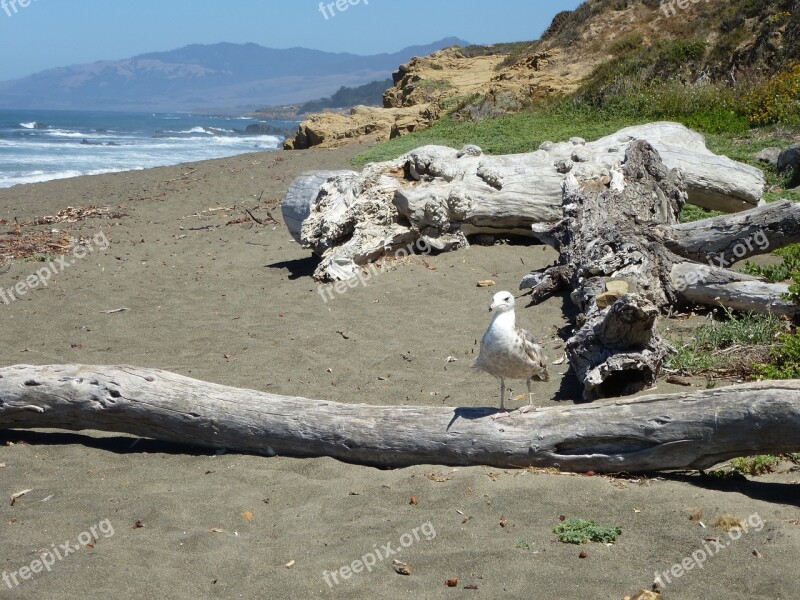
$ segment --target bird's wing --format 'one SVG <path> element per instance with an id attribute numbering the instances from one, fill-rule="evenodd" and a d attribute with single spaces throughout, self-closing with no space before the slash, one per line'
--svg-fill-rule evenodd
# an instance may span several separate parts
<path id="1" fill-rule="evenodd" d="M 546 364 L 546 357 L 541 346 L 537 344 L 533 335 L 525 329 L 517 328 L 517 332 L 524 339 L 524 348 L 527 355 L 538 369 L 538 373 L 534 373 L 534 377 L 545 381 L 549 380 L 549 375 Z"/>

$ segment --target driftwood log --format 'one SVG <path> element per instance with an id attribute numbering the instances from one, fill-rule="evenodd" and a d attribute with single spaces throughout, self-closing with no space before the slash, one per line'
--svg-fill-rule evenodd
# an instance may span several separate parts
<path id="1" fill-rule="evenodd" d="M 579 181 L 571 174 L 564 180 L 562 218 L 555 223 L 533 225 L 534 235 L 560 252 L 560 259 L 555 266 L 533 272 L 521 280 L 520 289 L 531 288 L 533 303 L 561 289 L 571 290 L 570 299 L 581 311 L 576 332 L 566 343 L 566 356 L 584 388 L 584 399 L 614 396 L 635 392 L 654 385 L 664 358 L 672 349 L 655 331 L 658 313 L 680 304 L 724 305 L 734 309 L 795 316 L 799 306 L 781 297 L 788 289 L 787 284 L 771 284 L 726 268 L 736 261 L 799 240 L 800 206 L 787 201 L 758 207 L 735 215 L 718 217 L 681 225 L 677 218 L 686 199 L 684 175 L 679 169 L 667 169 L 656 150 L 647 141 L 637 140 L 629 145 L 621 169 L 604 178 Z"/>
<path id="2" fill-rule="evenodd" d="M 0 369 L 0 428 L 47 428 L 112 431 L 212 449 L 300 457 L 328 456 L 349 462 L 382 467 L 399 467 L 417 464 L 488 465 L 499 467 L 553 467 L 571 471 L 634 472 L 675 469 L 704 469 L 733 457 L 761 453 L 780 453 L 800 451 L 800 381 L 771 381 L 669 395 L 660 394 L 575 406 L 545 408 L 496 420 L 490 418 L 496 408 L 385 406 L 345 404 L 276 395 L 204 382 L 160 370 L 130 367 L 65 365 L 38 366 L 18 365 Z"/>
<path id="3" fill-rule="evenodd" d="M 359 266 L 391 254 L 402 247 L 431 248 L 441 251 L 467 246 L 468 234 L 505 234 L 531 236 L 531 226 L 560 219 L 562 203 L 562 182 L 569 174 L 580 180 L 602 177 L 617 168 L 632 140 L 645 139 L 658 151 L 666 167 L 681 169 L 689 203 L 733 213 L 760 205 L 765 178 L 758 169 L 709 152 L 702 136 L 677 123 L 654 123 L 622 129 L 614 134 L 589 143 L 578 137 L 562 143 L 544 142 L 536 152 L 496 156 L 484 155 L 477 146 L 467 146 L 461 151 L 439 146 L 423 146 L 395 160 L 367 165 L 362 171 L 316 172 L 299 177 L 288 191 L 282 204 L 283 219 L 294 238 L 321 258 L 314 277 L 323 281 L 347 279 L 357 275 Z"/>

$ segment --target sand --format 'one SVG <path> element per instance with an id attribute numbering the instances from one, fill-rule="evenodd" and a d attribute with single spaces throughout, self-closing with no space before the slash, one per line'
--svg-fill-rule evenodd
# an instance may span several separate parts
<path id="1" fill-rule="evenodd" d="M 451 597 L 572 599 L 619 598 L 651 585 L 655 575 L 682 561 L 692 569 L 669 575 L 664 598 L 800 599 L 796 569 L 800 563 L 800 475 L 786 462 L 777 473 L 744 481 L 710 482 L 693 473 L 627 478 L 432 465 L 384 471 L 326 459 L 269 458 L 209 452 L 103 432 L 0 431 L 0 548 L 0 598 L 344 598 Z M 97 204 L 114 208 L 113 215 L 50 226 L 89 238 L 102 232 L 111 247 L 99 247 L 20 299 L 0 308 L 0 358 L 4 365 L 61 363 L 128 364 L 161 368 L 208 381 L 289 395 L 374 404 L 495 406 L 499 385 L 490 376 L 470 373 L 469 365 L 489 320 L 488 303 L 496 290 L 516 290 L 520 276 L 555 259 L 553 250 L 521 244 L 496 244 L 437 256 L 408 258 L 341 294 L 324 292 L 310 277 L 315 260 L 291 239 L 281 222 L 279 201 L 294 177 L 305 170 L 346 168 L 355 148 L 266 153 L 142 171 L 78 178 L 0 190 L 0 218 L 25 220 L 70 206 Z M 541 337 L 552 362 L 564 346 L 556 331 L 569 326 L 566 297 L 554 297 L 535 307 L 518 299 L 518 321 Z M 561 517 L 588 518 L 623 528 L 616 544 L 560 544 L 553 532 Z M 563 364 L 551 366 L 551 381 L 533 386 L 540 405 L 571 403 L 579 394 Z M 20 260 L 0 276 L 0 288 L 9 289 L 44 264 Z M 726 514 L 750 523 L 737 540 L 712 524 Z M 242 204 L 252 207 L 266 225 L 242 223 Z M 411 566 L 411 575 L 396 574 L 390 563 L 396 557 Z M 490 277 L 499 285 L 480 289 L 476 282 Z M 682 390 L 660 380 L 658 391 Z M 523 382 L 512 382 L 515 395 L 526 391 Z M 79 549 L 61 557 L 63 543 Z M 31 489 L 11 504 L 11 494 Z"/>

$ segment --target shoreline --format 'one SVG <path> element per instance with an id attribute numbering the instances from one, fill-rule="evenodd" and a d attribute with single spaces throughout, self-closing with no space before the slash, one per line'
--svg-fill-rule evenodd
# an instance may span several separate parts
<path id="1" fill-rule="evenodd" d="M 797 473 L 787 470 L 749 480 L 713 481 L 694 474 L 662 473 L 633 478 L 433 465 L 383 470 L 318 459 L 219 454 L 109 432 L 0 431 L 0 471 L 6 496 L 30 490 L 0 508 L 5 553 L 0 568 L 0 596 L 14 598 L 98 598 L 116 594 L 166 598 L 263 597 L 265 588 L 286 598 L 393 598 L 411 593 L 424 598 L 450 595 L 445 580 L 476 586 L 481 596 L 563 598 L 620 598 L 646 587 L 713 537 L 728 541 L 728 534 L 713 524 L 727 514 L 764 527 L 751 528 L 700 567 L 666 579 L 666 597 L 746 599 L 800 596 L 800 583 L 785 567 L 800 556 Z M 112 211 L 80 221 L 36 226 L 31 229 L 88 239 L 102 231 L 108 241 L 10 304 L 0 303 L 0 353 L 4 364 L 129 364 L 164 369 L 206 381 L 286 395 L 353 403 L 453 406 L 496 406 L 498 382 L 468 369 L 488 321 L 486 307 L 494 291 L 516 289 L 520 276 L 555 259 L 553 249 L 532 245 L 496 244 L 436 255 L 409 256 L 324 301 L 311 277 L 316 261 L 291 238 L 281 220 L 279 205 L 287 186 L 304 170 L 350 168 L 349 159 L 367 146 L 356 144 L 344 148 L 254 153 L 178 165 L 58 180 L 0 189 L 0 229 L 71 206 L 108 205 Z M 563 295 L 533 306 L 518 300 L 517 320 L 542 338 L 551 364 L 564 349 L 558 331 L 568 326 Z M 552 533 L 562 516 L 591 519 L 623 528 L 616 544 L 564 545 Z M 578 393 L 563 364 L 551 366 L 551 382 L 534 385 L 534 402 L 545 407 L 574 401 Z M 9 289 L 45 265 L 22 259 L 0 274 L 0 288 Z M 40 551 L 69 541 L 80 548 L 55 560 L 50 569 L 32 570 Z M 395 557 L 412 566 L 411 576 L 398 575 L 390 565 Z M 242 206 L 249 208 L 268 225 L 245 222 Z M 686 391 L 660 380 L 658 391 Z M 487 289 L 475 284 L 490 277 L 499 283 Z M 523 382 L 514 381 L 514 396 L 525 391 Z"/>

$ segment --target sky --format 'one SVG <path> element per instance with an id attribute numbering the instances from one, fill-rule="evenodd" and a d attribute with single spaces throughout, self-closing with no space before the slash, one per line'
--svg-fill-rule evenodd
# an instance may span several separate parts
<path id="1" fill-rule="evenodd" d="M 576 9 L 581 0 L 337 0 L 344 10 L 338 10 L 336 0 L 325 0 L 323 11 L 318 0 L 0 0 L 0 81 L 19 78 L 50 68 L 106 60 L 118 60 L 149 52 L 172 50 L 189 44 L 240 43 L 252 42 L 271 48 L 305 47 L 327 51 L 372 54 L 397 51 L 408 46 L 428 43 L 453 36 L 478 44 L 538 39 L 558 11 Z"/>

